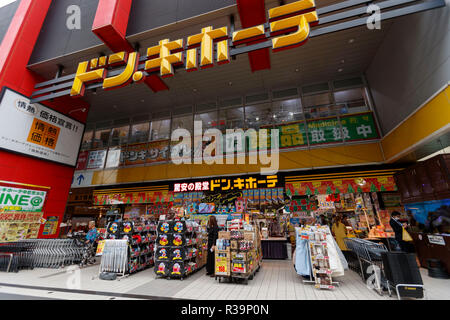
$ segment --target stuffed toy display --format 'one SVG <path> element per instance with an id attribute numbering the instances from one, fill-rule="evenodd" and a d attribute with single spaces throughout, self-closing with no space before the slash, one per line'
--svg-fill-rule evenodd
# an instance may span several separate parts
<path id="1" fill-rule="evenodd" d="M 170 269 L 170 275 L 177 276 L 183 276 L 185 273 L 185 267 L 184 262 L 173 262 Z"/>
<path id="2" fill-rule="evenodd" d="M 169 253 L 170 249 L 168 248 L 162 247 L 157 249 L 155 255 L 156 260 L 161 261 L 169 261 Z"/>
<path id="3" fill-rule="evenodd" d="M 155 267 L 154 269 L 156 274 L 158 275 L 165 276 L 169 275 L 171 270 L 171 266 L 170 262 L 165 262 L 163 261 L 159 262 L 159 261 L 155 263 Z"/>
<path id="4" fill-rule="evenodd" d="M 186 243 L 186 239 L 184 235 L 180 234 L 173 234 L 173 237 L 171 243 L 172 246 L 184 246 Z"/>
<path id="5" fill-rule="evenodd" d="M 122 234 L 122 224 L 119 222 L 111 222 L 108 224 L 107 231 L 107 239 L 121 239 L 123 235 Z"/>
<path id="6" fill-rule="evenodd" d="M 170 222 L 162 221 L 160 223 L 159 221 L 157 232 L 158 230 L 158 234 L 164 233 L 165 234 L 169 233 L 171 230 L 171 224 Z"/>
<path id="7" fill-rule="evenodd" d="M 178 233 L 180 234 L 185 232 L 186 230 L 186 223 L 183 221 L 178 221 L 173 224 L 173 231 L 174 233 Z"/>
<path id="8" fill-rule="evenodd" d="M 125 222 L 123 222 L 122 227 L 122 231 L 124 234 L 128 234 L 133 233 L 133 222 L 129 221 Z"/>
<path id="9" fill-rule="evenodd" d="M 186 252 L 185 248 L 172 248 L 171 251 L 171 261 L 179 261 L 183 262 L 185 260 L 186 256 Z"/>
<path id="10" fill-rule="evenodd" d="M 158 246 L 166 247 L 167 246 L 171 246 L 172 235 L 168 234 L 158 234 L 157 243 Z"/>

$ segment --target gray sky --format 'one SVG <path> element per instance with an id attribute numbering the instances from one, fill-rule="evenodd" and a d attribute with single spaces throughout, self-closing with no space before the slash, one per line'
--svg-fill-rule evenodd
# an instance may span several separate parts
<path id="1" fill-rule="evenodd" d="M 2 7 L 11 3 L 17 0 L 0 0 L 0 7 Z"/>

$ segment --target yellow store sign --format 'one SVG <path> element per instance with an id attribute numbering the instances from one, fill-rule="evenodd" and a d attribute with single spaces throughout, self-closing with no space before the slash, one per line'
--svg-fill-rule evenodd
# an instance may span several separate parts
<path id="1" fill-rule="evenodd" d="M 269 23 L 256 26 L 230 33 L 227 27 L 223 27 L 215 29 L 211 26 L 203 27 L 200 33 L 189 36 L 185 39 L 172 40 L 168 39 L 159 40 L 158 44 L 147 49 L 146 56 L 140 57 L 139 52 L 120 52 L 79 63 L 70 93 L 72 97 L 83 96 L 87 83 L 102 82 L 103 90 L 108 90 L 123 87 L 132 82 L 143 82 L 149 76 L 156 73 L 164 78 L 174 76 L 174 67 L 183 67 L 189 72 L 214 66 L 214 62 L 220 65 L 230 62 L 230 49 L 241 45 L 245 47 L 255 41 L 267 40 L 271 42 L 272 51 L 276 52 L 300 46 L 306 42 L 310 34 L 310 27 L 317 24 L 319 20 L 314 0 L 301 0 L 278 7 L 269 10 Z M 126 66 L 119 75 L 115 72 L 109 77 L 107 68 L 114 67 Z"/>

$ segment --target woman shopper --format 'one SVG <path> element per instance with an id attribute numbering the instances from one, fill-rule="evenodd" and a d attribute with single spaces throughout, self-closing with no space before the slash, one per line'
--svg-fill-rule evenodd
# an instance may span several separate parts
<path id="1" fill-rule="evenodd" d="M 214 251 L 218 234 L 219 229 L 217 223 L 216 217 L 212 214 L 209 218 L 208 225 L 208 245 L 207 266 L 206 264 L 207 275 L 213 277 L 215 273 L 214 268 L 215 270 L 215 255 Z"/>
<path id="2" fill-rule="evenodd" d="M 347 236 L 347 230 L 345 225 L 343 219 L 342 215 L 335 216 L 335 220 L 332 226 L 332 233 L 334 236 L 339 247 L 343 252 L 348 250 L 344 241 L 344 238 L 348 237 Z"/>

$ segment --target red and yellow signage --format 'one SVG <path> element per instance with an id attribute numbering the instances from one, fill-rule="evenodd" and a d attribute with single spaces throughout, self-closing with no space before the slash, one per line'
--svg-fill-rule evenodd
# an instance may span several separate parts
<path id="1" fill-rule="evenodd" d="M 274 8 L 269 10 L 269 23 L 260 25 L 237 31 L 230 34 L 227 27 L 214 28 L 210 26 L 203 28 L 199 34 L 188 36 L 186 41 L 182 39 L 173 40 L 167 39 L 160 40 L 158 44 L 147 49 L 146 56 L 140 57 L 138 52 L 121 52 L 79 63 L 73 84 L 69 94 L 74 97 L 79 97 L 84 95 L 86 83 L 102 82 L 104 91 L 122 87 L 132 82 L 143 82 L 147 76 L 157 72 L 162 78 L 174 76 L 174 67 L 184 67 L 189 72 L 213 66 L 214 62 L 220 65 L 230 62 L 230 48 L 242 45 L 252 44 L 256 40 L 268 40 L 274 52 L 304 45 L 310 34 L 311 26 L 316 25 L 319 20 L 314 0 L 302 0 L 292 3 Z M 110 71 L 106 68 L 123 65 L 125 67 L 119 75 L 116 71 L 113 76 L 107 76 Z"/>
<path id="2" fill-rule="evenodd" d="M 122 191 L 104 192 L 98 193 L 94 192 L 94 205 L 104 205 L 123 204 L 127 204 L 162 203 L 168 203 L 174 201 L 173 193 L 166 190 L 163 191 L 140 191 L 130 192 Z"/>
<path id="3" fill-rule="evenodd" d="M 350 193 L 377 192 L 384 191 L 397 191 L 397 187 L 394 180 L 393 176 L 380 176 L 378 177 L 357 178 L 326 180 L 317 180 L 287 183 L 286 184 L 286 193 L 289 195 L 302 195 L 327 194 Z"/>

